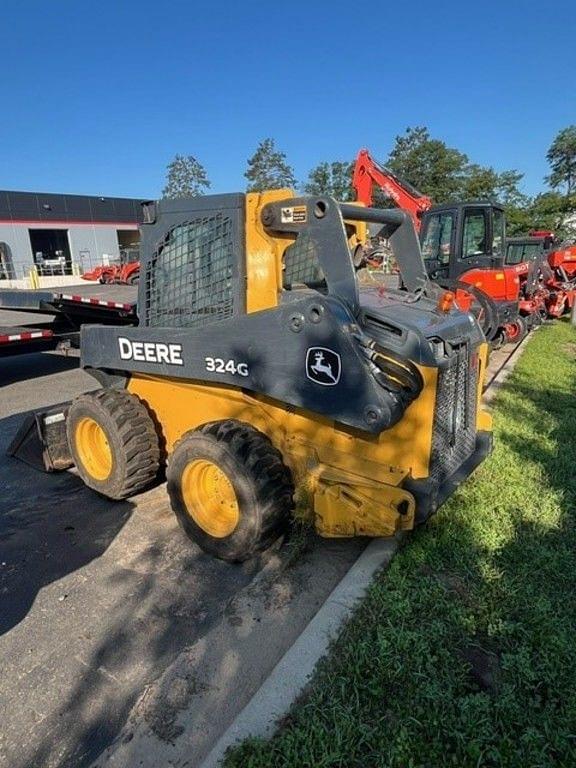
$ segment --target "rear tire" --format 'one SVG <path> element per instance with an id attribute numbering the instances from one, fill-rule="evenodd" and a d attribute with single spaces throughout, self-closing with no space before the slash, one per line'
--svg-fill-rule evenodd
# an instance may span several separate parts
<path id="1" fill-rule="evenodd" d="M 268 437 L 251 426 L 235 419 L 208 423 L 197 430 L 186 433 L 176 444 L 168 460 L 167 475 L 167 487 L 173 509 L 181 526 L 189 537 L 205 551 L 221 559 L 234 562 L 245 561 L 272 544 L 286 530 L 293 507 L 293 486 L 290 472 L 283 462 L 280 452 L 273 446 Z"/>
<path id="2" fill-rule="evenodd" d="M 68 411 L 67 422 L 67 434 L 69 447 L 80 476 L 88 487 L 109 498 L 118 500 L 134 495 L 150 485 L 158 476 L 160 464 L 160 452 L 159 439 L 153 422 L 146 408 L 138 398 L 122 390 L 104 389 L 99 391 L 80 396 L 73 401 Z"/>

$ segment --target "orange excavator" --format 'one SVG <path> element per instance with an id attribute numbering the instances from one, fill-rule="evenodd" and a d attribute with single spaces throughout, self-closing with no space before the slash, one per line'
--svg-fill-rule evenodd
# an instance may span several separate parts
<path id="1" fill-rule="evenodd" d="M 358 153 L 353 174 L 353 184 L 358 201 L 370 206 L 373 201 L 373 190 L 378 187 L 400 207 L 411 215 L 420 237 L 426 268 L 430 278 L 445 288 L 454 292 L 458 306 L 465 311 L 473 311 L 478 317 L 487 339 L 495 346 L 521 340 L 533 324 L 541 322 L 541 315 L 535 312 L 527 317 L 521 316 L 519 309 L 520 266 L 505 265 L 505 215 L 502 207 L 485 201 L 433 205 L 432 200 L 373 159 L 367 150 L 363 149 Z"/>
<path id="2" fill-rule="evenodd" d="M 358 200 L 368 207 L 373 207 L 373 188 L 380 188 L 386 196 L 393 200 L 398 207 L 409 213 L 413 220 L 416 230 L 420 232 L 421 216 L 433 206 L 432 200 L 407 182 L 396 176 L 392 171 L 373 160 L 367 149 L 361 149 L 357 157 L 353 172 L 353 186 Z"/>

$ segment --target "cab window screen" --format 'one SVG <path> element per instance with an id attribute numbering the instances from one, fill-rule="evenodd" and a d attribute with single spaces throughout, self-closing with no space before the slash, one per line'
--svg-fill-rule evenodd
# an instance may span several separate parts
<path id="1" fill-rule="evenodd" d="M 487 236 L 486 219 L 483 211 L 466 211 L 464 222 L 463 243 L 463 257 L 466 258 L 487 254 Z"/>
<path id="2" fill-rule="evenodd" d="M 146 280 L 146 296 L 147 324 L 151 326 L 182 327 L 195 327 L 210 324 L 233 314 L 233 269 L 234 257 L 231 219 L 221 214 L 196 219 L 177 226 L 168 232 L 147 269 Z"/>
<path id="3" fill-rule="evenodd" d="M 422 251 L 424 259 L 429 260 L 436 260 L 444 265 L 449 263 L 454 225 L 454 218 L 452 213 L 433 214 L 429 219 L 424 239 L 422 246 Z"/>

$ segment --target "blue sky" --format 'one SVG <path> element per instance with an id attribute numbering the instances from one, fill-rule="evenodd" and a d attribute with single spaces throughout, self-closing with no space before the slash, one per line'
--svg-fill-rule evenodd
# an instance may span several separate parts
<path id="1" fill-rule="evenodd" d="M 246 161 L 262 138 L 271 136 L 286 154 L 300 181 L 320 161 L 352 158 L 360 147 L 367 146 L 377 158 L 386 158 L 395 136 L 408 126 L 427 125 L 432 135 L 467 153 L 472 161 L 502 170 L 513 167 L 525 173 L 524 191 L 540 192 L 547 169 L 545 154 L 558 130 L 576 122 L 576 9 L 573 0 L 534 4 L 517 0 L 409 2 L 249 2 L 78 0 L 5 0 L 0 10 L 2 42 L 0 141 L 0 188 L 25 190 L 150 197 L 158 196 L 163 186 L 166 166 L 175 153 L 194 154 L 206 168 L 215 192 L 244 190 Z"/>

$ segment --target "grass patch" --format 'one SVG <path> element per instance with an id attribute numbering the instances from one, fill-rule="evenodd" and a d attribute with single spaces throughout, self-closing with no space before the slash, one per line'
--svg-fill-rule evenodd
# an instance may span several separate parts
<path id="1" fill-rule="evenodd" d="M 378 577 L 326 660 L 321 662 L 306 697 L 296 705 L 278 734 L 269 742 L 250 740 L 228 753 L 225 768 L 303 767 L 388 768 L 500 766 L 523 768 L 576 766 L 576 535 L 574 520 L 576 492 L 576 369 L 574 359 L 574 329 L 564 321 L 537 332 L 495 402 L 495 450 L 492 456 L 428 524 L 413 535 L 386 572 Z"/>

